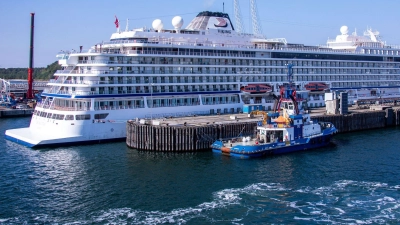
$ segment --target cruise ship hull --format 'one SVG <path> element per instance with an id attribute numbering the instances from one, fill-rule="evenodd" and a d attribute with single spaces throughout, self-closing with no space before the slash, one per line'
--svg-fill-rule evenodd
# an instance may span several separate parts
<path id="1" fill-rule="evenodd" d="M 242 103 L 236 104 L 214 105 L 182 106 L 182 107 L 147 108 L 118 110 L 101 110 L 89 111 L 91 116 L 91 120 L 72 121 L 51 119 L 33 115 L 30 127 L 6 130 L 5 135 L 6 139 L 28 147 L 36 148 L 52 146 L 59 146 L 85 144 L 116 141 L 124 141 L 126 138 L 126 122 L 131 119 L 134 120 L 139 120 L 144 118 L 157 120 L 169 117 L 169 116 L 176 117 L 195 114 L 199 115 L 204 114 L 210 114 L 211 109 L 216 113 L 220 110 L 223 112 L 228 109 L 235 109 L 242 108 Z M 93 119 L 94 115 L 99 113 L 108 113 L 107 119 Z M 44 110 L 49 113 L 60 113 L 60 111 Z M 266 108 L 271 105 L 270 103 L 263 103 Z M 82 112 L 74 112 L 74 114 L 82 114 Z M 65 114 L 72 113 L 65 111 Z M 176 112 L 177 108 L 179 108 L 179 112 Z M 35 110 L 42 110 L 37 108 Z"/>
<path id="2" fill-rule="evenodd" d="M 125 141 L 126 137 L 99 139 L 91 140 L 84 136 L 73 136 L 69 137 L 61 136 L 45 137 L 33 134 L 31 128 L 23 128 L 17 129 L 7 130 L 5 134 L 5 139 L 31 148 L 52 147 L 89 144 L 110 142 L 117 141 Z"/>

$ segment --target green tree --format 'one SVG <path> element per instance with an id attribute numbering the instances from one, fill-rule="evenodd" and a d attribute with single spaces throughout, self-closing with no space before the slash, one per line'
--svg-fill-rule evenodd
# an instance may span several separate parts
<path id="1" fill-rule="evenodd" d="M 56 71 L 61 69 L 61 67 L 58 63 L 58 61 L 55 61 L 55 62 L 51 64 L 46 67 L 42 67 L 34 68 L 34 72 L 33 77 L 34 75 L 34 80 L 47 80 L 51 79 Z M 10 68 L 4 69 L 6 68 L 0 68 L 0 78 L 7 79 L 25 79 L 26 81 L 28 74 L 28 68 Z"/>

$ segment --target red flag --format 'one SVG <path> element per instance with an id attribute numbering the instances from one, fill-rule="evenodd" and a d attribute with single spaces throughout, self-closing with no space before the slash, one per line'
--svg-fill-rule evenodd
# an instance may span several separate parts
<path id="1" fill-rule="evenodd" d="M 119 29 L 119 21 L 115 15 L 115 17 L 116 19 L 114 23 L 115 23 L 117 29 L 118 27 Z"/>

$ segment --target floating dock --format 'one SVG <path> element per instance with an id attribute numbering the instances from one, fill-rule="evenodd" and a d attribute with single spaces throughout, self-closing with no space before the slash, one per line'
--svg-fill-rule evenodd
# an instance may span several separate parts
<path id="1" fill-rule="evenodd" d="M 167 118 L 155 120 L 130 120 L 127 124 L 127 136 L 126 140 L 127 146 L 135 149 L 149 151 L 175 151 L 179 152 L 186 151 L 194 151 L 209 150 L 212 143 L 216 140 L 222 138 L 230 138 L 234 140 L 241 141 L 242 137 L 254 135 L 255 129 L 258 123 L 262 121 L 262 116 L 256 115 L 250 118 L 248 114 L 225 114 L 221 115 L 207 116 L 172 118 Z M 383 110 L 365 110 L 353 111 L 349 114 L 345 115 L 325 115 L 322 111 L 311 113 L 312 120 L 317 121 L 329 122 L 333 123 L 340 133 L 371 129 L 381 128 L 400 125 L 400 107 L 395 108 L 386 108 Z"/>

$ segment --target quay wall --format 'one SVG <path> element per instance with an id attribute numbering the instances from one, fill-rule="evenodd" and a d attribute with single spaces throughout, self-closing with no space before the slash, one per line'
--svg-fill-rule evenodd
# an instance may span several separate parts
<path id="1" fill-rule="evenodd" d="M 14 110 L 0 110 L 0 118 L 18 117 L 25 117 L 32 116 L 34 109 L 16 109 Z"/>
<path id="2" fill-rule="evenodd" d="M 371 129 L 382 128 L 386 126 L 386 115 L 385 111 L 376 111 L 372 112 L 366 112 L 353 114 L 343 115 L 330 115 L 312 116 L 312 120 L 315 121 L 331 122 L 338 129 L 339 133 L 342 133 L 362 130 Z"/>
<path id="3" fill-rule="evenodd" d="M 319 121 L 329 122 L 333 123 L 340 133 L 364 130 L 381 128 L 400 125 L 400 108 L 388 108 L 384 110 L 374 111 L 359 112 L 345 115 L 323 115 L 311 116 L 312 120 Z"/>
<path id="4" fill-rule="evenodd" d="M 198 126 L 174 126 L 156 125 L 158 126 L 142 124 L 130 120 L 127 124 L 127 137 L 126 142 L 129 147 L 141 150 L 162 151 L 195 151 L 208 150 L 214 141 L 221 138 L 235 138 L 239 136 L 248 136 L 254 134 L 254 130 L 257 125 L 257 122 L 239 122 L 227 124 L 217 124 Z"/>
<path id="5" fill-rule="evenodd" d="M 238 121 L 228 121 L 224 123 L 214 124 L 181 125 L 169 126 L 165 124 L 155 125 L 142 124 L 135 121 L 128 121 L 127 126 L 127 137 L 126 142 L 128 147 L 140 150 L 155 151 L 192 151 L 209 150 L 212 143 L 216 140 L 222 138 L 236 138 L 253 135 L 257 124 L 254 120 L 250 121 L 243 120 Z M 340 133 L 350 132 L 370 129 L 374 129 L 400 125 L 400 107 L 396 108 L 388 108 L 384 110 L 355 112 L 345 115 L 311 115 L 312 121 L 332 122 Z"/>

